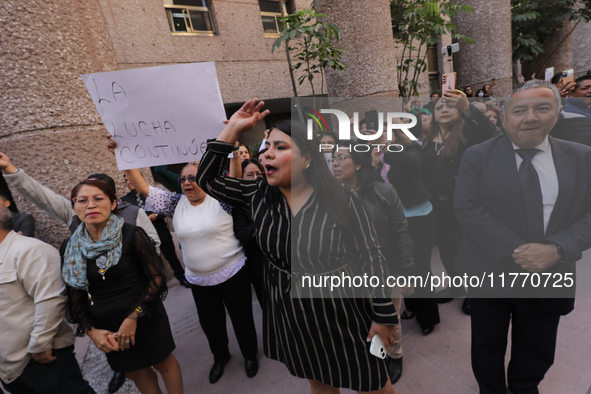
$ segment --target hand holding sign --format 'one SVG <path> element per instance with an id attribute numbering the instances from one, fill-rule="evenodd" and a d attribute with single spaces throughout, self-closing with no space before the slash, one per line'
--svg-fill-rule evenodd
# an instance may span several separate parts
<path id="1" fill-rule="evenodd" d="M 222 130 L 225 114 L 214 63 L 183 64 L 82 75 L 83 80 L 112 139 L 118 143 L 114 150 L 120 170 L 186 162 L 198 160 L 205 150 L 207 139 L 214 138 Z"/>

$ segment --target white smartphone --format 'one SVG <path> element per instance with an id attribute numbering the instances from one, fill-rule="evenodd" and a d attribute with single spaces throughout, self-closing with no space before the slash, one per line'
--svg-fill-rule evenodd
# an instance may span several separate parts
<path id="1" fill-rule="evenodd" d="M 370 353 L 375 356 L 381 359 L 385 359 L 387 354 L 386 353 L 385 349 L 379 335 L 375 334 L 373 338 L 370 345 Z"/>
<path id="2" fill-rule="evenodd" d="M 550 67 L 545 69 L 545 81 L 551 81 L 555 73 L 555 69 L 554 67 Z"/>

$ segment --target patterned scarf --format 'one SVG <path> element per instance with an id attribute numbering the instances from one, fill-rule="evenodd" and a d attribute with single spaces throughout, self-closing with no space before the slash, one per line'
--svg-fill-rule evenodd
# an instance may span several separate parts
<path id="1" fill-rule="evenodd" d="M 64 255 L 64 264 L 62 268 L 62 275 L 66 283 L 73 288 L 87 290 L 88 286 L 86 259 L 96 259 L 96 263 L 100 273 L 104 274 L 110 267 L 117 265 L 121 257 L 122 251 L 122 227 L 124 223 L 123 218 L 111 214 L 101 235 L 101 239 L 97 242 L 94 242 L 86 229 L 84 222 L 77 228 L 67 245 Z"/>

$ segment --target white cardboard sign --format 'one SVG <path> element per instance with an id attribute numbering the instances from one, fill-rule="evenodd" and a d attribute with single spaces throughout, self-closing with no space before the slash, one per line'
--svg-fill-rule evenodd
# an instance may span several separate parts
<path id="1" fill-rule="evenodd" d="M 82 79 L 91 96 L 107 130 L 118 145 L 116 152 L 117 165 L 120 170 L 195 161 L 200 159 L 206 148 L 206 140 L 217 137 L 224 126 L 223 122 L 226 118 L 214 62 L 172 65 L 81 75 Z"/>

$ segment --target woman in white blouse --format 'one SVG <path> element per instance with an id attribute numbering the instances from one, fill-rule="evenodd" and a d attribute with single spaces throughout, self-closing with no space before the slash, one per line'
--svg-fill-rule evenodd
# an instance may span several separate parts
<path id="1" fill-rule="evenodd" d="M 186 278 L 191 286 L 200 322 L 214 357 L 214 362 L 209 375 L 210 384 L 216 383 L 222 376 L 225 364 L 230 358 L 226 325 L 225 308 L 228 310 L 237 340 L 245 360 L 245 370 L 248 377 L 253 377 L 258 373 L 257 350 L 257 338 L 252 313 L 252 298 L 249 277 L 245 265 L 246 258 L 242 246 L 234 234 L 231 208 L 209 196 L 199 187 L 195 181 L 198 165 L 197 161 L 184 166 L 179 179 L 183 194 L 174 193 L 150 186 L 137 169 L 125 170 L 126 177 L 139 193 L 146 198 L 146 209 L 172 218 L 175 231 L 181 244 Z M 107 147 L 112 151 L 116 147 L 116 143 L 110 139 Z"/>

